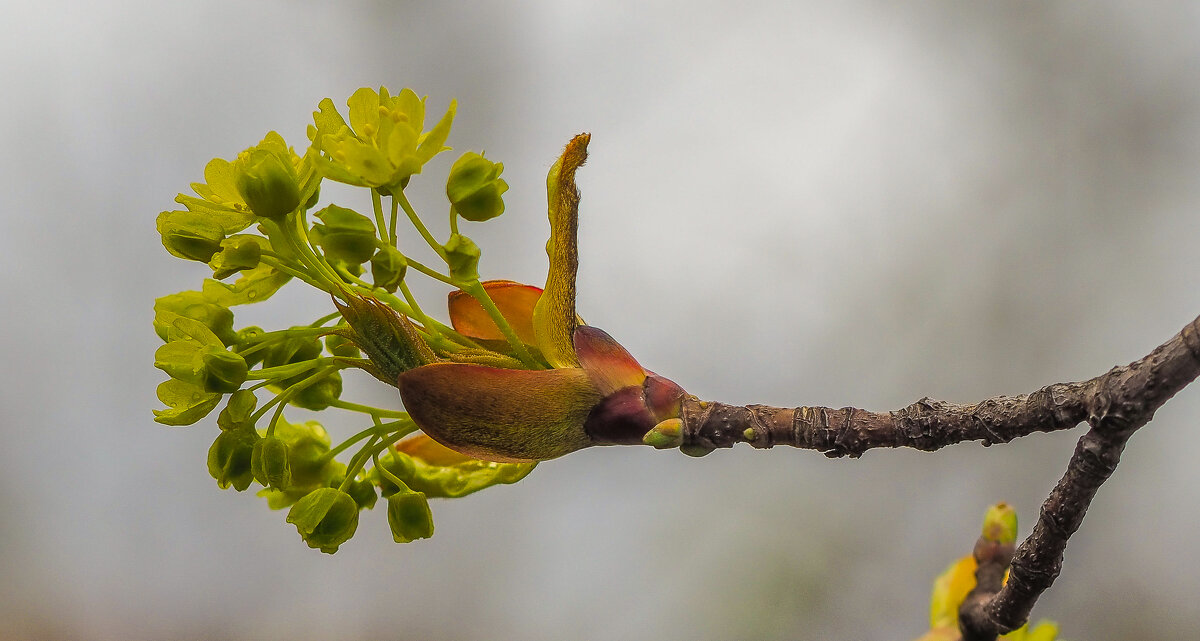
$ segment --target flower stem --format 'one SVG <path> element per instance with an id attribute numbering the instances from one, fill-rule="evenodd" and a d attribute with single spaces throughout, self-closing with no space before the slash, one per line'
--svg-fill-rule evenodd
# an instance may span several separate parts
<path id="1" fill-rule="evenodd" d="M 377 190 L 373 188 L 369 190 L 371 194 L 372 204 L 376 221 L 378 235 L 381 241 L 385 243 L 389 243 L 389 236 L 387 228 L 384 221 L 381 198 Z"/>
<path id="2" fill-rule="evenodd" d="M 374 434 L 386 434 L 387 428 L 404 423 L 402 420 L 385 423 L 379 423 L 363 430 L 343 441 L 323 455 L 325 460 L 330 460 L 342 452 L 355 443 L 365 438 Z"/>
<path id="3" fill-rule="evenodd" d="M 330 321 L 341 317 L 340 311 L 335 311 L 313 322 L 310 326 L 314 328 L 319 328 L 321 327 Z"/>
<path id="4" fill-rule="evenodd" d="M 351 481 L 365 465 L 367 459 L 377 457 L 378 453 L 391 447 L 398 440 L 407 433 L 400 431 L 382 436 L 377 431 L 375 436 L 353 457 L 348 465 L 345 478 L 339 487 L 340 491 L 345 491 Z"/>
<path id="5" fill-rule="evenodd" d="M 393 197 L 400 205 L 416 229 L 434 251 L 444 260 L 446 257 L 445 249 L 433 237 L 419 217 L 406 197 L 402 189 L 394 189 L 392 192 Z"/>
<path id="6" fill-rule="evenodd" d="M 389 232 L 390 244 L 394 249 L 397 245 L 397 238 L 396 231 L 398 216 L 398 203 L 395 197 L 393 195 L 391 202 L 390 223 Z"/>
<path id="7" fill-rule="evenodd" d="M 368 414 L 375 418 L 381 417 L 394 418 L 406 418 L 409 416 L 407 412 L 396 410 L 391 410 L 364 405 L 338 399 L 334 399 L 329 405 L 336 408 Z"/>
<path id="8" fill-rule="evenodd" d="M 364 465 L 368 456 L 367 452 L 377 445 L 377 441 L 382 438 L 376 433 L 367 443 L 364 447 L 357 452 L 351 459 L 347 466 L 345 477 L 337 489 L 344 492 L 355 477 Z"/>
<path id="9" fill-rule="evenodd" d="M 401 281 L 399 287 L 405 300 L 414 313 L 413 316 L 418 319 L 424 328 L 432 334 L 440 338 L 441 333 L 434 321 L 425 314 L 421 308 L 405 282 Z"/>
<path id="10" fill-rule="evenodd" d="M 267 429 L 267 436 L 272 435 L 276 424 L 282 412 L 283 408 L 291 397 L 341 367 L 335 364 L 319 369 L 318 371 L 285 389 L 251 416 L 251 424 L 255 424 L 271 407 L 278 406 Z"/>
<path id="11" fill-rule="evenodd" d="M 478 301 L 505 337 L 514 353 L 523 363 L 532 368 L 538 368 L 538 363 L 530 354 L 479 281 L 475 280 L 470 282 L 460 284 L 459 287 Z"/>
<path id="12" fill-rule="evenodd" d="M 374 466 L 382 478 L 385 478 L 389 481 L 398 486 L 400 492 L 411 492 L 411 488 L 389 470 L 380 464 L 377 452 L 372 452 L 372 459 Z"/>
<path id="13" fill-rule="evenodd" d="M 328 363 L 332 360 L 322 357 L 300 362 L 252 370 L 247 373 L 247 380 L 284 379 L 299 375 L 320 365 Z"/>
<path id="14" fill-rule="evenodd" d="M 406 255 L 405 257 L 407 264 L 423 274 L 449 285 L 455 286 L 454 282 L 450 277 L 439 272 L 411 258 Z"/>

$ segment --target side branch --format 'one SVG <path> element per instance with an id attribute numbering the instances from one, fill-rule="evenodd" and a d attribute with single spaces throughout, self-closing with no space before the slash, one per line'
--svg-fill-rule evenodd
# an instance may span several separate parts
<path id="1" fill-rule="evenodd" d="M 802 407 L 779 408 L 762 405 L 739 406 L 688 398 L 683 402 L 683 450 L 698 455 L 746 441 L 758 449 L 784 445 L 821 451 L 828 457 L 859 456 L 868 449 L 883 447 L 908 447 L 928 451 L 965 441 L 980 441 L 985 445 L 1007 442 L 1034 432 L 1049 432 L 1072 428 L 1082 422 L 1103 423 L 1108 433 L 1137 430 L 1159 406 L 1200 374 L 1200 317 L 1145 357 L 1084 382 L 1051 384 L 1027 395 L 994 397 L 975 404 L 960 404 L 925 398 L 897 411 L 882 413 L 853 408 Z"/>
<path id="2" fill-rule="evenodd" d="M 1197 375 L 1197 364 L 1200 360 L 1200 318 L 1187 326 L 1173 339 L 1128 368 L 1118 368 L 1101 377 L 1094 398 L 1089 399 L 1089 431 L 1080 438 L 1065 473 L 1042 506 L 1037 524 L 1012 558 L 1008 582 L 964 606 L 959 615 L 965 641 L 989 641 L 1022 625 L 1042 593 L 1049 588 L 1060 573 L 1063 556 L 1069 537 L 1077 531 L 1098 489 L 1114 472 L 1126 443 L 1135 431 L 1148 423 L 1157 409 Z"/>

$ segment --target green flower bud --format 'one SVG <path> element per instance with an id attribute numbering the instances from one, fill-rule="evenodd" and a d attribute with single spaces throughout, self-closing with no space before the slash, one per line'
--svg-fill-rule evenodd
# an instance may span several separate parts
<path id="1" fill-rule="evenodd" d="M 296 171 L 290 159 L 264 149 L 253 149 L 238 158 L 234 165 L 236 189 L 255 215 L 274 220 L 278 220 L 295 210 L 300 205 L 300 192 Z"/>
<path id="2" fill-rule="evenodd" d="M 224 233 L 222 227 L 208 219 L 204 213 L 187 211 L 168 211 L 160 213 L 156 224 L 164 246 L 172 255 L 185 259 L 207 263 L 220 248 Z"/>
<path id="3" fill-rule="evenodd" d="M 258 237 L 247 235 L 239 235 L 223 239 L 220 244 L 220 250 L 208 261 L 210 266 L 214 271 L 214 278 L 220 280 L 241 270 L 254 268 L 259 265 L 263 245 L 266 241 Z"/>
<path id="4" fill-rule="evenodd" d="M 405 277 L 407 266 L 407 261 L 403 254 L 393 247 L 383 246 L 371 259 L 371 272 L 374 285 L 384 289 L 390 293 L 394 293 Z"/>
<path id="5" fill-rule="evenodd" d="M 339 334 L 331 334 L 325 338 L 326 349 L 335 356 L 350 358 L 357 358 L 361 356 L 361 351 L 355 343 L 346 337 Z"/>
<path id="6" fill-rule="evenodd" d="M 339 546 L 353 536 L 358 525 L 359 511 L 358 505 L 349 494 L 333 488 L 319 488 L 307 494 L 292 506 L 285 521 L 295 524 L 301 536 L 310 548 L 319 549 L 323 552 L 331 554 L 336 552 Z"/>
<path id="7" fill-rule="evenodd" d="M 657 424 L 643 436 L 643 443 L 659 449 L 666 449 L 678 447 L 682 444 L 683 438 L 681 430 L 682 420 L 678 418 L 671 418 Z"/>
<path id="8" fill-rule="evenodd" d="M 317 488 L 331 486 L 339 475 L 344 479 L 344 465 L 325 455 L 330 451 L 330 440 L 326 431 L 315 420 L 302 423 L 291 423 L 280 417 L 275 425 L 273 436 L 287 445 L 291 481 L 289 485 L 289 492 L 298 492 L 302 494 Z"/>
<path id="9" fill-rule="evenodd" d="M 335 371 L 310 384 L 291 397 L 289 404 L 314 411 L 320 411 L 327 408 L 340 397 L 342 390 L 342 379 L 339 372 Z M 289 380 L 285 384 L 293 381 Z"/>
<path id="10" fill-rule="evenodd" d="M 170 312 L 203 323 L 226 346 L 236 344 L 239 336 L 233 331 L 234 315 L 227 307 L 208 300 L 200 291 L 185 291 L 156 299 L 154 307 L 156 318 L 154 323 L 156 332 L 163 341 L 169 340 L 170 324 L 161 318 Z"/>
<path id="11" fill-rule="evenodd" d="M 377 501 L 378 497 L 374 484 L 367 480 L 363 479 L 354 479 L 348 485 L 346 490 L 355 501 L 360 509 L 371 509 Z"/>
<path id="12" fill-rule="evenodd" d="M 156 350 L 154 365 L 175 379 L 195 385 L 208 393 L 229 393 L 237 390 L 246 377 L 248 368 L 244 360 L 237 354 L 226 351 L 215 336 L 211 335 L 202 324 L 175 315 L 176 319 L 186 320 L 202 330 L 214 344 L 204 344 L 195 339 L 184 338 L 166 343 Z"/>
<path id="13" fill-rule="evenodd" d="M 273 367 L 303 362 L 317 358 L 323 349 L 320 340 L 314 337 L 290 337 L 278 343 L 268 350 L 263 360 L 263 367 Z"/>
<path id="14" fill-rule="evenodd" d="M 313 240 L 322 247 L 327 259 L 346 265 L 359 265 L 371 259 L 376 247 L 375 226 L 370 219 L 352 210 L 331 205 L 314 214 L 325 224 L 317 224 L 313 226 Z"/>
<path id="15" fill-rule="evenodd" d="M 217 482 L 220 488 L 225 489 L 232 486 L 238 491 L 244 491 L 253 481 L 251 466 L 252 453 L 256 442 L 259 438 L 256 432 L 250 429 L 239 429 L 231 431 L 222 431 L 210 448 L 208 455 L 208 469 L 210 474 Z"/>
<path id="16" fill-rule="evenodd" d="M 222 349 L 210 348 L 204 351 L 202 357 L 204 368 L 203 386 L 207 392 L 228 393 L 237 391 L 245 380 L 248 372 L 248 367 L 245 361 L 240 355 Z"/>
<path id="17" fill-rule="evenodd" d="M 434 528 L 430 509 L 425 494 L 420 492 L 399 492 L 391 495 L 388 499 L 388 520 L 394 539 L 398 543 L 406 543 L 418 539 L 428 538 L 432 536 Z"/>
<path id="18" fill-rule="evenodd" d="M 982 537 L 991 542 L 1003 544 L 1014 544 L 1017 536 L 1017 516 L 1014 508 L 1006 503 L 1001 502 L 990 507 L 985 515 L 982 531 Z"/>
<path id="19" fill-rule="evenodd" d="M 467 152 L 460 157 L 451 168 L 446 187 L 447 196 L 455 211 L 464 218 L 471 221 L 480 222 L 499 216 L 505 210 L 502 195 L 508 188 L 507 183 L 498 177 L 503 169 L 502 163 L 495 163 L 474 152 Z"/>
<path id="20" fill-rule="evenodd" d="M 226 431 L 241 429 L 253 429 L 253 424 L 248 422 L 256 408 L 257 398 L 251 390 L 237 390 L 230 395 L 225 408 L 218 414 L 217 423 L 221 430 Z"/>
<path id="21" fill-rule="evenodd" d="M 237 352 L 246 360 L 248 367 L 252 368 L 263 360 L 268 355 L 268 350 L 259 349 L 249 353 L 249 355 L 245 354 L 252 347 L 258 345 L 261 336 L 265 333 L 262 328 L 255 326 L 248 326 L 236 332 L 234 344 L 236 345 L 234 349 Z"/>
<path id="22" fill-rule="evenodd" d="M 291 470 L 288 458 L 288 446 L 284 441 L 274 436 L 268 436 L 257 441 L 254 446 L 251 459 L 251 469 L 254 479 L 264 486 L 282 490 L 287 489 L 291 482 Z"/>
<path id="23" fill-rule="evenodd" d="M 446 253 L 446 259 L 452 279 L 461 282 L 467 282 L 479 280 L 478 265 L 480 257 L 480 251 L 477 245 L 468 237 L 454 233 L 443 247 Z"/>

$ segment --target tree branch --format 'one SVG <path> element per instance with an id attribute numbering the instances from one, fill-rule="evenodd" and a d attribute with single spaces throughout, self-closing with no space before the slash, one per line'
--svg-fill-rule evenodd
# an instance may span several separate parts
<path id="1" fill-rule="evenodd" d="M 836 409 L 825 407 L 778 408 L 762 405 L 737 406 L 689 397 L 683 401 L 682 450 L 697 456 L 744 441 L 759 449 L 782 445 L 822 451 L 827 457 L 859 456 L 868 449 L 883 447 L 909 447 L 929 452 L 962 441 L 980 441 L 985 445 L 1006 442 L 1036 432 L 1049 432 L 1072 428 L 1082 422 L 1103 423 L 1105 434 L 1136 429 L 1151 417 L 1154 410 L 1200 374 L 1200 317 L 1144 358 L 1084 382 L 1050 384 L 1028 395 L 1000 396 L 967 405 L 925 398 L 897 411 L 882 413 L 848 407 Z M 1129 429 L 1142 416 L 1145 421 Z"/>
<path id="2" fill-rule="evenodd" d="M 1029 537 L 1013 553 L 997 549 L 980 558 L 981 550 L 977 545 L 975 556 L 980 562 L 977 587 L 964 602 L 958 614 L 964 641 L 990 641 L 1025 624 L 1034 604 L 1060 573 L 1064 550 L 1071 535 L 1077 531 L 1097 490 L 1114 472 L 1129 436 L 1149 422 L 1158 408 L 1200 374 L 1200 321 L 1198 317 L 1144 358 L 1084 382 L 1048 385 L 1028 395 L 996 397 L 968 406 L 925 398 L 900 410 L 884 414 L 852 408 L 739 406 L 685 399 L 683 409 L 683 450 L 698 456 L 743 440 L 760 449 L 780 444 L 818 450 L 831 457 L 856 456 L 875 447 L 910 447 L 929 451 L 963 441 L 978 440 L 987 445 L 1006 442 L 1037 431 L 1047 432 L 1070 428 L 1086 420 L 1091 428 L 1080 439 L 1064 474 L 1042 506 L 1039 519 Z M 1005 568 L 1010 569 L 1007 582 L 1000 581 Z"/>
<path id="3" fill-rule="evenodd" d="M 966 604 L 960 613 L 965 641 L 991 640 L 1024 624 L 1034 604 L 1060 573 L 1063 556 L 1069 537 L 1077 531 L 1098 489 L 1114 472 L 1126 443 L 1133 433 L 1149 422 L 1159 407 L 1196 377 L 1200 358 L 1200 319 L 1196 319 L 1169 341 L 1144 358 L 1125 368 L 1116 368 L 1096 380 L 1094 393 L 1088 400 L 1090 430 L 1080 438 L 1065 473 L 1042 506 L 1038 521 L 1030 535 L 1020 546 L 1013 557 L 1008 581 L 989 598 Z"/>

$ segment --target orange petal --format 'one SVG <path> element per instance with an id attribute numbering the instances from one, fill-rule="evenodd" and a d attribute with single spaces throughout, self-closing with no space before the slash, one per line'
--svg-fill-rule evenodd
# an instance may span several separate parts
<path id="1" fill-rule="evenodd" d="M 587 374 L 598 391 L 605 396 L 625 387 L 635 386 L 641 387 L 646 378 L 646 372 L 631 354 L 608 334 L 599 328 L 588 326 L 579 326 L 574 331 L 573 336 L 574 350 L 581 366 Z"/>
<path id="2" fill-rule="evenodd" d="M 532 322 L 533 309 L 542 293 L 542 288 L 506 280 L 483 281 L 483 287 L 521 341 L 532 346 L 536 343 Z M 456 331 L 472 339 L 490 341 L 505 341 L 505 337 L 480 303 L 464 291 L 456 290 L 449 294 L 448 304 L 451 323 Z"/>
<path id="3" fill-rule="evenodd" d="M 437 363 L 407 371 L 399 377 L 400 395 L 410 416 L 425 433 L 443 445 L 470 457 L 497 462 L 520 462 L 551 459 L 592 444 L 582 425 L 601 397 L 583 370 L 575 368 L 547 370 L 511 370 L 459 363 Z"/>
<path id="4" fill-rule="evenodd" d="M 396 450 L 423 461 L 431 465 L 448 467 L 471 459 L 438 443 L 426 434 L 420 433 L 401 440 L 396 446 Z"/>

